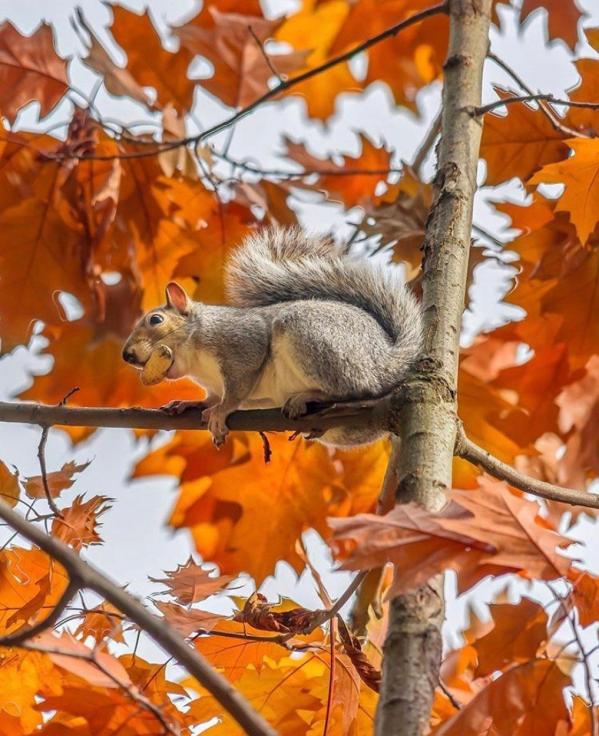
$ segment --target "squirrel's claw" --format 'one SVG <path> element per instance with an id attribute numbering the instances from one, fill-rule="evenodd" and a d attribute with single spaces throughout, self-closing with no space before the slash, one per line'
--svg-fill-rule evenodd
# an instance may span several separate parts
<path id="1" fill-rule="evenodd" d="M 160 407 L 160 410 L 171 416 L 177 416 L 189 410 L 195 409 L 198 410 L 202 410 L 206 408 L 205 402 L 199 401 L 192 401 L 174 400 Z"/>
<path id="2" fill-rule="evenodd" d="M 208 429 L 212 436 L 213 443 L 218 450 L 223 446 L 229 431 L 226 425 L 226 419 L 229 412 L 224 410 L 222 406 L 217 405 L 209 408 L 205 408 L 202 414 L 202 418 L 207 424 Z"/>

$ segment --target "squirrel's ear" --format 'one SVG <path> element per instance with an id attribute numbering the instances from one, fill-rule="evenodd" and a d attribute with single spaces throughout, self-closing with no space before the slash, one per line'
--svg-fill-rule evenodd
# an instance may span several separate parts
<path id="1" fill-rule="evenodd" d="M 166 287 L 166 299 L 167 305 L 182 314 L 187 314 L 190 310 L 190 300 L 184 289 L 177 282 L 170 282 Z"/>

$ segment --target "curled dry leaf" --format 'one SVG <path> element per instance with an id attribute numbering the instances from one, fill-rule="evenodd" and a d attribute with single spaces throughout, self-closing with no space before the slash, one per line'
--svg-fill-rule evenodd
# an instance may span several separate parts
<path id="1" fill-rule="evenodd" d="M 320 610 L 312 611 L 299 606 L 285 610 L 276 610 L 275 605 L 268 603 L 267 598 L 259 593 L 254 593 L 246 602 L 242 610 L 234 616 L 234 621 L 247 623 L 259 630 L 272 631 L 285 634 L 296 634 L 307 633 L 317 626 L 326 617 L 326 612 Z"/>

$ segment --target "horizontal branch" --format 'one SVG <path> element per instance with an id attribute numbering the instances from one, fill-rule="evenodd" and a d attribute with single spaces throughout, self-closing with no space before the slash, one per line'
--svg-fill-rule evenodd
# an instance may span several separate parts
<path id="1" fill-rule="evenodd" d="M 599 110 L 599 102 L 577 101 L 557 98 L 553 95 L 548 93 L 536 93 L 503 98 L 479 107 L 473 108 L 472 113 L 475 116 L 481 116 L 502 106 L 521 102 L 538 101 L 544 101 L 559 105 L 578 108 Z"/>
<path id="2" fill-rule="evenodd" d="M 461 425 L 458 425 L 455 454 L 484 470 L 496 478 L 506 481 L 511 485 L 527 493 L 549 500 L 585 507 L 599 509 L 599 495 L 592 494 L 581 490 L 565 488 L 541 481 L 521 473 L 492 455 L 467 437 Z"/>
<path id="3" fill-rule="evenodd" d="M 206 429 L 208 425 L 201 419 L 202 409 L 190 409 L 174 417 L 160 409 L 126 408 L 99 408 L 47 405 L 22 402 L 0 402 L 0 422 L 22 423 L 43 426 L 67 426 L 109 428 L 161 429 L 165 430 Z M 323 404 L 314 404 L 314 411 L 297 419 L 286 418 L 279 409 L 246 410 L 233 412 L 226 420 L 230 430 L 318 432 L 338 426 L 362 427 L 371 425 L 380 427 L 384 426 L 391 400 L 390 395 L 379 399 Z"/>
<path id="4" fill-rule="evenodd" d="M 208 664 L 198 651 L 193 648 L 173 629 L 165 621 L 148 610 L 143 604 L 98 570 L 82 559 L 65 544 L 41 530 L 12 509 L 4 502 L 0 502 L 0 518 L 30 542 L 44 551 L 63 566 L 73 581 L 77 581 L 80 586 L 92 590 L 122 612 L 143 630 L 181 666 L 197 679 L 232 716 L 247 733 L 256 736 L 275 736 L 275 732 L 263 718 L 225 678 Z"/>

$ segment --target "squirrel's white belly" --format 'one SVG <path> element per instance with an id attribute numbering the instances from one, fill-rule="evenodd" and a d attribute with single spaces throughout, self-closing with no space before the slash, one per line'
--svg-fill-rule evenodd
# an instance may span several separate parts
<path id="1" fill-rule="evenodd" d="M 280 335 L 273 343 L 271 355 L 265 366 L 257 383 L 249 397 L 252 405 L 258 404 L 264 407 L 273 406 L 282 406 L 290 396 L 319 388 L 313 379 L 303 374 L 299 368 L 299 364 L 285 335 Z"/>
<path id="2" fill-rule="evenodd" d="M 224 393 L 224 383 L 219 364 L 215 356 L 207 351 L 199 351 L 194 357 L 194 367 L 193 376 L 201 386 L 205 388 L 210 395 L 222 397 Z"/>

